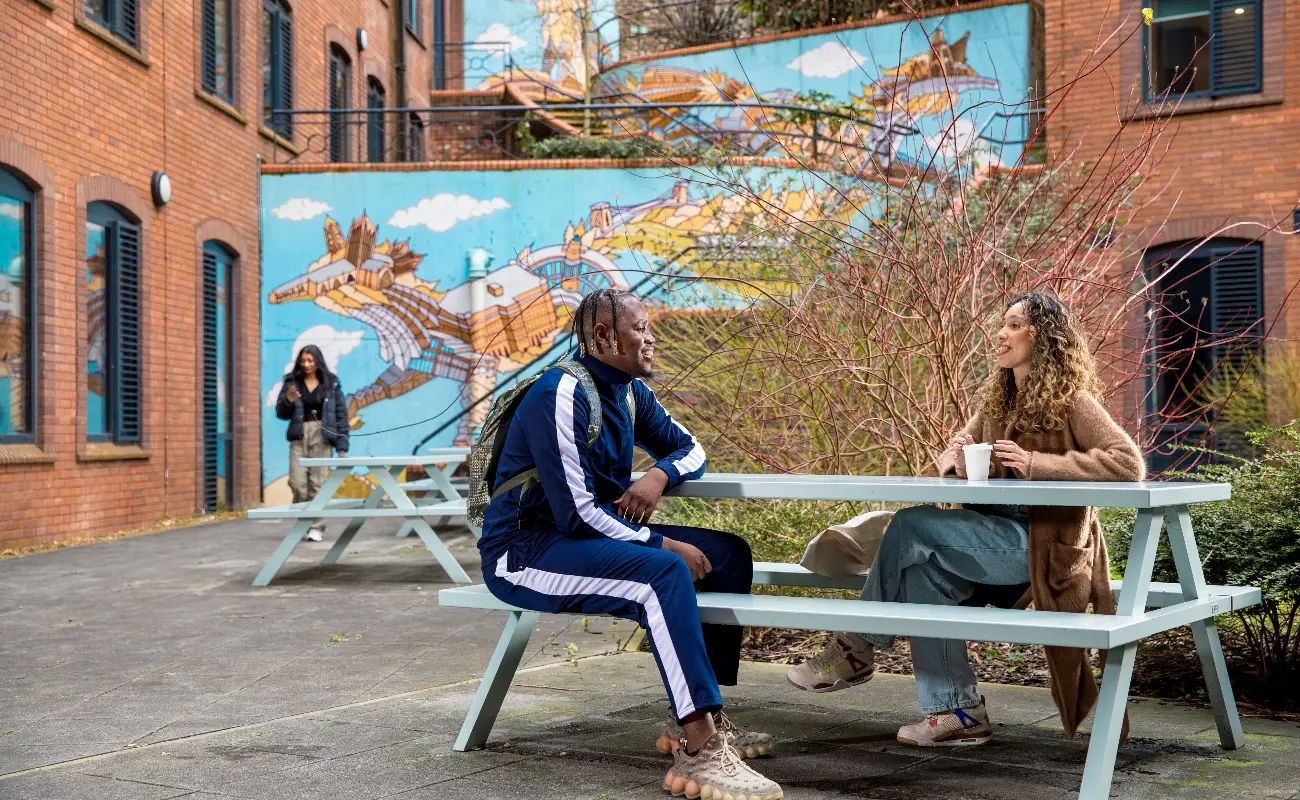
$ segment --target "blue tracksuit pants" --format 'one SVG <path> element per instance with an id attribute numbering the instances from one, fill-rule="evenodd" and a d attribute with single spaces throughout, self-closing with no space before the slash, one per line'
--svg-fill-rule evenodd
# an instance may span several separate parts
<path id="1" fill-rule="evenodd" d="M 493 563 L 484 563 L 484 581 L 494 596 L 517 607 L 551 613 L 605 614 L 634 620 L 644 627 L 678 721 L 697 711 L 715 711 L 723 706 L 718 686 L 736 684 L 743 629 L 737 626 L 701 625 L 695 591 L 749 593 L 752 581 L 752 555 L 747 542 L 734 534 L 682 526 L 648 525 L 655 533 L 697 546 L 708 559 L 713 570 L 694 586 L 684 561 L 674 553 L 632 542 L 605 538 L 574 538 L 556 534 L 535 537 L 528 543 L 518 543 Z"/>

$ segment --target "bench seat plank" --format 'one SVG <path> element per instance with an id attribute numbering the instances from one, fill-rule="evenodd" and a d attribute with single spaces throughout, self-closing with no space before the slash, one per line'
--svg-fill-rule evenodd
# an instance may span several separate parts
<path id="1" fill-rule="evenodd" d="M 332 503 L 324 509 L 312 510 L 298 504 L 255 509 L 249 509 L 248 514 L 249 519 L 310 519 L 353 518 L 401 518 L 411 516 L 410 511 L 390 506 L 374 508 L 361 508 L 362 501 L 356 501 L 356 505 L 336 505 Z M 428 505 L 416 505 L 415 514 L 422 517 L 463 516 L 466 512 L 466 507 L 463 501 L 449 501 Z"/>
<path id="2" fill-rule="evenodd" d="M 753 584 L 764 586 L 782 586 L 850 590 L 857 591 L 861 589 L 866 577 L 855 576 L 841 577 L 827 577 L 812 572 L 798 564 L 771 562 L 755 562 Z M 1224 605 L 1220 613 L 1238 610 L 1258 604 L 1262 598 L 1260 589 L 1256 587 L 1222 586 L 1206 586 L 1208 594 L 1222 599 Z M 1185 598 L 1181 586 L 1173 583 L 1151 583 L 1146 605 L 1153 608 L 1159 608 L 1183 602 Z M 1117 599 L 1123 582 L 1119 580 L 1111 580 L 1112 592 Z"/>
<path id="3" fill-rule="evenodd" d="M 1213 598 L 1183 602 L 1138 618 L 1088 614 L 1041 613 L 1037 611 L 926 605 L 837 599 L 715 593 L 697 594 L 701 622 L 708 623 L 809 630 L 826 630 L 908 636 L 916 636 L 1108 649 L 1212 614 Z M 482 609 L 521 610 L 494 597 L 483 584 L 439 591 L 439 605 Z"/>

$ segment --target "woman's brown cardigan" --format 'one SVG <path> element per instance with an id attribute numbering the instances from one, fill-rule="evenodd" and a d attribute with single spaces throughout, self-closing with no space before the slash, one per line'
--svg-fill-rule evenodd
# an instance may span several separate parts
<path id="1" fill-rule="evenodd" d="M 1108 554 L 1095 508 L 1035 506 L 1030 508 L 1029 537 L 1030 591 L 1016 607 L 1026 607 L 1031 600 L 1037 610 L 1084 613 L 1091 602 L 1095 613 L 1113 614 L 1115 609 L 1111 592 Z M 986 444 L 1009 438 L 1032 456 L 1027 471 L 1019 477 L 1030 480 L 1137 481 L 1145 476 L 1143 457 L 1133 440 L 1117 425 L 1097 399 L 1085 391 L 1076 396 L 1064 429 L 1033 433 L 1008 432 L 1003 424 L 976 414 L 961 431 Z M 1073 737 L 1080 722 L 1088 715 L 1097 700 L 1098 689 L 1084 650 L 1078 648 L 1046 647 L 1052 694 L 1067 735 Z M 955 458 L 946 451 L 938 459 L 940 475 L 956 474 Z M 1006 477 L 1006 470 L 994 457 L 989 477 Z"/>

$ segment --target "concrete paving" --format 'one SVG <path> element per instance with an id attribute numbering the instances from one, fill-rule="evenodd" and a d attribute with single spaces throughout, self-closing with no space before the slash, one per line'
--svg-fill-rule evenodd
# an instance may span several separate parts
<path id="1" fill-rule="evenodd" d="M 447 579 L 417 540 L 393 538 L 397 523 L 369 523 L 337 566 L 318 566 L 330 543 L 304 544 L 270 587 L 255 590 L 249 584 L 288 526 L 238 520 L 0 562 L 0 798 L 246 799 L 659 798 L 667 761 L 652 748 L 669 710 L 649 655 L 622 651 L 634 626 L 605 619 L 543 617 L 486 751 L 455 754 L 450 746 L 504 622 L 502 614 L 438 607 L 436 595 Z M 737 721 L 780 736 L 778 753 L 755 764 L 784 785 L 788 798 L 1068 798 L 1076 796 L 1086 740 L 1065 741 L 1045 690 L 1005 686 L 984 687 L 998 735 L 988 747 L 936 751 L 899 747 L 893 739 L 897 725 L 917 719 L 912 679 L 881 674 L 866 687 L 824 696 L 798 692 L 784 683 L 784 666 L 746 663 L 738 686 L 725 692 Z M 1219 749 L 1210 712 L 1176 704 L 1132 702 L 1133 740 L 1119 753 L 1114 798 L 1300 798 L 1300 724 L 1246 719 L 1247 747 L 1231 753 Z M 476 580 L 478 557 L 467 532 L 449 531 L 443 538 Z"/>

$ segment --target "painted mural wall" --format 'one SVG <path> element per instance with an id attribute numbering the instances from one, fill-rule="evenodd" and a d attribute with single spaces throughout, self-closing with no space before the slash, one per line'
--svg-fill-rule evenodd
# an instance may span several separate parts
<path id="1" fill-rule="evenodd" d="M 288 502 L 286 423 L 275 416 L 275 401 L 296 353 L 308 343 L 319 346 L 348 396 L 353 456 L 407 454 L 429 433 L 446 426 L 427 446 L 465 444 L 490 407 L 487 398 L 513 377 L 554 361 L 567 351 L 571 312 L 585 293 L 608 286 L 630 288 L 660 304 L 695 307 L 744 302 L 743 298 L 703 286 L 684 289 L 665 276 L 690 273 L 701 241 L 735 232 L 758 208 L 747 197 L 661 170 L 548 170 L 364 172 L 262 176 L 263 275 L 261 379 L 264 489 L 267 503 Z M 820 176 L 789 173 L 765 199 L 805 220 L 855 211 Z M 470 252 L 483 249 L 492 256 L 486 278 L 468 281 Z M 739 176 L 744 186 L 773 185 L 768 169 Z"/>
<path id="2" fill-rule="evenodd" d="M 595 77 L 593 94 L 598 101 L 621 103 L 723 103 L 727 108 L 681 110 L 657 122 L 653 135 L 668 141 L 692 136 L 692 128 L 700 117 L 720 129 L 754 134 L 746 143 L 753 153 L 811 156 L 812 142 L 762 135 L 792 127 L 788 118 L 752 106 L 757 102 L 807 105 L 816 95 L 841 102 L 858 123 L 819 132 L 831 139 L 855 143 L 845 158 L 873 161 L 896 172 L 937 162 L 950 165 L 961 155 L 978 164 L 1014 164 L 1022 153 L 1022 143 L 1030 131 L 1030 17 L 1028 4 L 1012 4 L 963 12 L 614 66 Z M 540 100 L 555 100 L 558 92 L 582 100 L 581 59 L 566 61 L 558 55 L 574 53 L 580 29 L 562 23 L 579 19 L 577 11 L 586 0 L 486 0 L 467 20 L 467 38 L 492 36 L 516 42 L 516 62 L 526 68 L 485 77 L 478 88 L 493 88 L 508 80 Z M 613 22 L 599 30 L 616 31 Z"/>
<path id="3" fill-rule="evenodd" d="M 521 70 L 551 89 L 581 99 L 586 78 L 618 60 L 617 40 L 619 24 L 615 15 L 615 0 L 471 0 L 464 10 L 464 39 L 483 61 L 467 67 L 466 81 L 495 84 L 507 66 L 506 53 L 515 70 Z M 582 34 L 585 29 L 587 33 L 585 51 Z"/>
<path id="4" fill-rule="evenodd" d="M 353 455 L 407 454 L 435 430 L 425 447 L 464 444 L 487 413 L 489 396 L 515 378 L 552 362 L 566 351 L 571 311 L 585 292 L 608 285 L 635 289 L 654 303 L 705 307 L 745 300 L 723 292 L 676 288 L 663 275 L 692 269 L 697 246 L 734 232 L 754 207 L 750 201 L 695 170 L 518 169 L 493 171 L 358 172 L 262 176 L 262 368 L 264 494 L 267 503 L 288 502 L 286 423 L 275 418 L 275 400 L 295 354 L 305 344 L 319 345 L 348 394 Z M 935 158 L 940 171 L 1015 162 L 1020 145 L 998 145 L 1008 133 L 1005 118 L 1029 92 L 1027 5 L 1010 5 L 905 24 L 891 24 L 620 67 L 599 77 L 601 92 L 664 102 L 727 102 L 715 121 L 751 135 L 761 148 L 776 121 L 745 106 L 758 98 L 782 103 L 816 91 L 850 102 L 863 127 L 846 132 L 869 142 L 848 152 L 855 197 L 846 205 L 822 175 L 754 170 L 741 184 L 776 186 L 769 200 L 806 220 L 872 206 L 871 180 L 882 173 L 864 160 L 855 173 L 851 158 L 862 157 L 889 172 L 915 171 Z M 467 21 L 467 40 L 512 41 L 512 52 L 533 71 L 524 83 L 538 92 L 581 87 L 583 64 L 574 29 L 561 25 L 584 0 L 482 0 Z M 488 277 L 469 281 L 469 252 L 489 252 Z"/>

